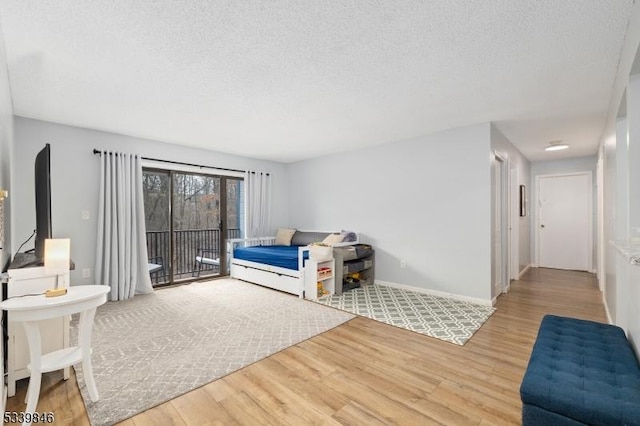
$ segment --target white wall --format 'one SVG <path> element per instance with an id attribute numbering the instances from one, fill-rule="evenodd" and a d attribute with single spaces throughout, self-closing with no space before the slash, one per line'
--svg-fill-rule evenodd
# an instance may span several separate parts
<path id="1" fill-rule="evenodd" d="M 71 276 L 72 284 L 90 284 L 92 279 L 82 279 L 80 271 L 84 268 L 94 268 L 97 225 L 97 215 L 99 180 L 99 157 L 93 154 L 93 148 L 115 150 L 139 154 L 146 157 L 236 169 L 246 169 L 264 171 L 271 173 L 273 185 L 273 228 L 289 221 L 287 207 L 288 202 L 286 170 L 284 164 L 251 159 L 210 151 L 185 147 L 110 133 L 62 125 L 24 118 L 16 117 L 15 121 L 14 184 L 13 199 L 15 216 L 12 223 L 15 247 L 25 241 L 35 227 L 35 208 L 33 167 L 36 154 L 47 143 L 51 144 L 52 224 L 54 237 L 71 237 L 71 254 L 76 266 Z M 90 210 L 90 220 L 82 220 L 80 212 L 84 209 Z M 28 243 L 21 251 L 34 246 Z"/>
<path id="2" fill-rule="evenodd" d="M 11 187 L 11 177 L 13 138 L 13 112 L 7 68 L 7 64 L 5 48 L 2 33 L 2 28 L 0 23 L 0 189 L 10 190 L 10 198 L 5 200 L 4 208 L 5 234 L 4 243 L 0 245 L 0 270 L 4 270 L 11 256 L 12 247 L 11 222 L 11 197 L 14 195 Z"/>
<path id="3" fill-rule="evenodd" d="M 640 239 L 640 117 L 640 74 L 634 74 L 629 77 L 626 94 L 626 136 L 628 160 L 628 190 L 627 194 L 628 220 L 628 239 L 637 244 Z M 623 268 L 627 271 L 626 287 L 619 286 L 618 290 L 625 292 L 624 309 L 620 309 L 625 316 L 621 323 L 627 328 L 629 336 L 636 346 L 637 351 L 640 347 L 640 289 L 638 284 L 640 280 L 640 266 L 630 266 L 627 261 Z M 617 301 L 621 301 L 620 296 Z"/>
<path id="4" fill-rule="evenodd" d="M 592 186 L 593 184 L 592 199 L 593 203 L 592 210 L 593 215 L 592 220 L 592 234 L 594 241 L 592 253 L 592 264 L 594 269 L 597 264 L 597 247 L 595 240 L 597 233 L 597 181 L 596 176 L 597 156 L 590 156 L 556 160 L 531 162 L 531 166 L 530 199 L 531 241 L 531 253 L 532 259 L 535 263 L 535 251 L 537 231 L 535 227 L 538 210 L 536 180 L 536 176 L 555 174 L 562 174 L 587 171 L 592 173 Z"/>
<path id="5" fill-rule="evenodd" d="M 604 217 L 604 230 L 603 241 L 598 243 L 603 244 L 604 264 L 605 269 L 604 274 L 600 274 L 601 283 L 604 288 L 603 297 L 609 321 L 622 327 L 626 328 L 625 304 L 618 301 L 618 297 L 625 296 L 626 279 L 618 273 L 618 263 L 624 261 L 610 244 L 607 239 L 622 240 L 627 238 L 628 218 L 627 197 L 617 197 L 616 194 L 624 194 L 628 193 L 627 185 L 628 181 L 626 174 L 628 169 L 628 159 L 626 147 L 626 120 L 623 116 L 617 121 L 615 133 L 605 140 L 602 155 L 604 155 L 604 198 L 601 213 Z"/>
<path id="6" fill-rule="evenodd" d="M 12 196 L 11 179 L 13 136 L 13 112 L 7 68 L 7 63 L 2 31 L 1 20 L 0 21 L 0 189 L 6 190 L 10 190 L 10 197 Z M 4 217 L 0 217 L 0 220 L 4 220 L 4 242 L 0 241 L 0 271 L 4 271 L 10 260 L 12 251 L 11 228 L 11 198 L 7 198 L 4 202 Z M 0 381 L 0 411 L 4 413 L 6 394 L 4 381 Z M 0 341 L 0 361 L 1 371 L 4 371 L 4 337 Z"/>
<path id="7" fill-rule="evenodd" d="M 359 232 L 363 242 L 372 244 L 376 251 L 376 280 L 449 293 L 485 301 L 491 301 L 490 186 L 490 127 L 487 123 L 448 131 L 427 136 L 290 164 L 289 173 L 290 208 L 290 226 L 302 229 L 337 230 L 347 229 Z M 407 268 L 400 268 L 400 260 L 406 260 Z"/>
<path id="8" fill-rule="evenodd" d="M 492 124 L 491 129 L 491 149 L 509 158 L 510 170 L 516 169 L 518 177 L 517 186 L 524 185 L 529 189 L 531 173 L 531 163 L 499 130 L 496 126 Z M 518 219 L 518 230 L 517 234 L 518 238 L 518 270 L 520 273 L 530 266 L 531 261 L 530 238 L 530 222 L 531 215 L 519 217 L 519 208 L 516 212 Z M 514 202 L 519 206 L 519 198 L 513 197 L 512 202 Z"/>
<path id="9" fill-rule="evenodd" d="M 595 174 L 597 159 L 595 155 L 593 156 L 581 157 L 557 160 L 531 162 L 531 174 L 532 182 L 535 182 L 535 177 L 541 175 L 570 173 L 582 171 L 591 171 L 593 174 L 595 183 Z M 531 189 L 535 192 L 535 187 Z"/>
<path id="10" fill-rule="evenodd" d="M 629 195 L 638 193 L 639 185 L 636 178 L 640 170 L 640 160 L 633 154 L 638 152 L 640 144 L 640 129 L 637 124 L 640 120 L 640 107 L 637 99 L 628 104 L 628 90 L 633 63 L 640 60 L 638 49 L 640 45 L 640 3 L 636 2 L 633 7 L 632 14 L 625 39 L 609 106 L 606 123 L 600 142 L 602 148 L 605 180 L 604 190 L 605 206 L 600 206 L 600 213 L 605 216 L 604 237 L 603 242 L 606 246 L 605 274 L 601 274 L 604 290 L 604 299 L 610 319 L 616 324 L 624 328 L 635 347 L 636 353 L 640 354 L 640 293 L 638 285 L 640 277 L 640 267 L 630 265 L 627 259 L 618 254 L 616 250 L 609 242 L 627 240 L 631 238 L 631 228 L 638 225 L 638 201 Z M 636 99 L 640 94 L 640 87 L 636 87 Z M 629 126 L 629 120 L 633 120 L 636 124 Z M 636 132 L 631 134 L 632 127 Z M 636 212 L 630 209 L 636 207 Z"/>

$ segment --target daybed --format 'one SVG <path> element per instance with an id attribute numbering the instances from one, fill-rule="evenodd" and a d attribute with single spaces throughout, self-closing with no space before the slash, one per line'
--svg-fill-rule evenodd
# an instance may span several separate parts
<path id="1" fill-rule="evenodd" d="M 616 326 L 578 319 L 548 315 L 543 318 L 520 390 L 523 407 L 522 422 L 523 426 L 544 425 L 640 425 L 640 368 L 631 345 L 622 329 Z"/>
<path id="2" fill-rule="evenodd" d="M 339 242 L 331 244 L 336 247 L 357 244 L 358 240 L 357 234 L 350 232 L 328 232 L 291 230 L 288 242 L 286 237 L 283 245 L 282 233 L 280 229 L 277 236 L 271 237 L 240 239 L 229 239 L 230 249 L 230 277 L 235 278 L 293 294 L 304 297 L 304 285 L 305 261 L 309 255 L 310 244 L 324 241 L 331 235 L 334 241 L 338 241 L 338 235 L 342 235 Z"/>

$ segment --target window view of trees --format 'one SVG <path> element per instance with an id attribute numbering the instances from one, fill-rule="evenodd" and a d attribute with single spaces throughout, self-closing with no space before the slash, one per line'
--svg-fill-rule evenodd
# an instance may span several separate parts
<path id="1" fill-rule="evenodd" d="M 145 214 L 146 226 L 147 231 L 169 231 L 169 214 L 170 194 L 169 189 L 170 177 L 168 173 L 163 173 L 143 171 L 143 190 Z"/>
<path id="2" fill-rule="evenodd" d="M 202 175 L 184 174 L 174 174 L 173 202 L 174 230 L 220 229 L 220 178 Z"/>
<path id="3" fill-rule="evenodd" d="M 194 260 L 206 250 L 207 256 L 219 259 L 222 245 L 220 232 L 221 220 L 226 220 L 227 238 L 236 238 L 241 236 L 243 197 L 243 180 L 209 175 L 150 170 L 143 170 L 143 188 L 147 234 L 147 245 L 149 257 L 154 259 L 154 263 L 161 263 L 165 266 L 164 270 L 152 277 L 154 283 L 172 282 L 168 272 L 171 263 L 174 279 L 187 278 L 202 274 L 219 274 L 219 267 L 214 264 L 196 265 Z M 221 212 L 222 201 L 226 202 L 226 212 Z M 173 221 L 173 235 L 170 235 L 171 229 L 171 221 Z M 220 189 L 224 183 L 226 190 Z"/>
<path id="4" fill-rule="evenodd" d="M 231 180 L 227 180 L 227 227 L 229 231 L 229 238 L 237 238 L 241 237 L 240 231 L 242 227 L 242 221 L 244 217 L 243 210 L 244 201 L 243 198 L 243 181 L 238 179 Z"/>

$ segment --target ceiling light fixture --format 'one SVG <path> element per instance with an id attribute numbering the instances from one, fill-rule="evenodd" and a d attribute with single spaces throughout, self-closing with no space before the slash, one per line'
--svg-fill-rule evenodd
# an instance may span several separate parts
<path id="1" fill-rule="evenodd" d="M 554 151 L 563 150 L 569 148 L 569 145 L 560 141 L 553 141 L 549 143 L 549 145 L 544 149 L 547 151 Z"/>

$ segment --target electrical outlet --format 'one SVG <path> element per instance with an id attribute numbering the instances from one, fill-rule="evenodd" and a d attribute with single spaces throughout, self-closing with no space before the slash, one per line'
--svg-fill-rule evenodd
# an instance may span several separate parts
<path id="1" fill-rule="evenodd" d="M 81 218 L 84 220 L 88 220 L 90 218 L 90 214 L 88 209 L 87 211 L 86 209 L 81 211 Z"/>
<path id="2" fill-rule="evenodd" d="M 400 259 L 400 268 L 404 269 L 405 268 L 407 267 L 407 263 L 406 260 L 402 259 L 401 261 Z"/>
<path id="3" fill-rule="evenodd" d="M 90 268 L 84 268 L 82 271 L 82 277 L 85 278 L 90 278 L 91 274 L 91 272 Z"/>

